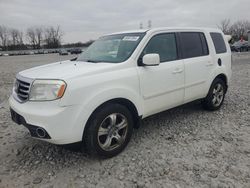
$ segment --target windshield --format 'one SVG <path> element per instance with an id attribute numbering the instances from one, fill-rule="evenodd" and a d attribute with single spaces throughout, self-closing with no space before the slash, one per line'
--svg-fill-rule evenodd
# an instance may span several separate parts
<path id="1" fill-rule="evenodd" d="M 82 53 L 77 59 L 78 61 L 95 62 L 95 63 L 100 62 L 104 62 L 117 63 L 122 62 L 128 59 L 131 55 L 145 34 L 146 33 L 129 33 L 125 34 L 119 34 L 106 36 L 102 37 L 97 40 Z"/>

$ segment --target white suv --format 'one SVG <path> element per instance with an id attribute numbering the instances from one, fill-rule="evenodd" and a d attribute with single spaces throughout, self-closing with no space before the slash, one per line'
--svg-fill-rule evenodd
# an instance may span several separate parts
<path id="1" fill-rule="evenodd" d="M 226 38 L 220 30 L 216 29 L 190 28 L 159 28 L 155 29 L 134 31 L 117 33 L 104 36 L 95 41 L 91 46 L 76 59 L 54 63 L 26 70 L 17 74 L 13 92 L 9 100 L 12 118 L 17 124 L 22 124 L 29 129 L 31 136 L 43 140 L 56 144 L 66 144 L 78 142 L 82 142 L 85 149 L 90 153 L 105 157 L 111 157 L 122 151 L 129 142 L 134 128 L 138 127 L 140 120 L 151 115 L 201 98 L 204 109 L 217 110 L 222 105 L 229 83 L 231 75 L 231 51 Z"/>

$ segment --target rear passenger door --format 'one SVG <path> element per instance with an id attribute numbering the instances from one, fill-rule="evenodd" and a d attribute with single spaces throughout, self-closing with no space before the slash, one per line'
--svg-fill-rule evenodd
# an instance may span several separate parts
<path id="1" fill-rule="evenodd" d="M 182 56 L 184 60 L 185 78 L 185 82 L 184 103 L 189 102 L 201 98 L 205 97 L 207 93 L 206 88 L 206 82 L 208 82 L 208 78 L 213 68 L 214 64 L 212 58 L 209 54 L 209 50 L 206 39 L 205 34 L 201 32 L 180 32 L 179 35 L 180 45 Z"/>

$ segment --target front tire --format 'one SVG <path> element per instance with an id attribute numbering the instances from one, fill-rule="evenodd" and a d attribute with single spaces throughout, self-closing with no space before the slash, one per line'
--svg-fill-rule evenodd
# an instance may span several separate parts
<path id="1" fill-rule="evenodd" d="M 88 153 L 100 156 L 106 158 L 112 157 L 120 153 L 127 145 L 131 138 L 134 124 L 132 116 L 130 112 L 126 107 L 119 104 L 109 103 L 95 111 L 93 115 L 92 115 L 88 124 L 85 131 L 83 141 L 86 149 Z"/>
<path id="2" fill-rule="evenodd" d="M 213 82 L 209 90 L 208 94 L 204 100 L 202 102 L 203 107 L 207 110 L 214 111 L 219 109 L 223 103 L 225 97 L 226 89 L 226 84 L 222 79 L 218 78 L 216 78 Z"/>

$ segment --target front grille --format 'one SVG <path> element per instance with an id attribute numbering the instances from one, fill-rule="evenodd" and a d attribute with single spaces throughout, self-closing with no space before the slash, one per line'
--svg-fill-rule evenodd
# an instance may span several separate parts
<path id="1" fill-rule="evenodd" d="M 16 80 L 15 87 L 15 91 L 17 98 L 21 101 L 19 102 L 23 102 L 27 100 L 28 100 L 29 96 L 30 86 L 31 88 L 31 83 L 21 80 L 17 78 Z"/>

